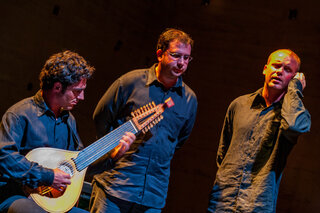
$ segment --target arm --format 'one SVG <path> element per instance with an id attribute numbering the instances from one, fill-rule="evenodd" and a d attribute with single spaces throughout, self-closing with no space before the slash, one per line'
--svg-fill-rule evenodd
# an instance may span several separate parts
<path id="1" fill-rule="evenodd" d="M 124 103 L 123 98 L 121 91 L 121 85 L 120 78 L 113 83 L 100 100 L 97 105 L 93 115 L 93 119 L 95 123 L 96 128 L 98 137 L 101 137 L 108 133 L 121 124 L 117 119 L 120 112 Z M 123 156 L 124 153 L 129 149 L 131 144 L 132 144 L 136 137 L 133 133 L 127 132 L 122 138 L 119 145 L 112 150 L 109 156 L 114 160 L 116 160 Z"/>
<path id="2" fill-rule="evenodd" d="M 231 109 L 231 105 L 230 105 L 227 111 L 224 121 L 221 133 L 219 144 L 217 152 L 217 156 L 216 161 L 218 169 L 219 168 L 225 156 L 230 144 L 233 132 L 232 121 L 233 114 Z"/>
<path id="3" fill-rule="evenodd" d="M 284 131 L 285 136 L 289 139 L 297 136 L 302 133 L 309 131 L 311 126 L 311 117 L 308 111 L 304 106 L 302 99 L 303 97 L 302 92 L 305 86 L 306 86 L 306 82 L 303 73 L 297 73 L 295 77 L 291 80 L 288 86 L 288 90 L 284 97 L 281 113 L 282 116 L 281 127 Z"/>
<path id="4" fill-rule="evenodd" d="M 181 147 L 188 138 L 190 135 L 194 125 L 196 118 L 197 110 L 197 106 L 198 104 L 196 98 L 195 98 L 193 102 L 192 104 L 191 102 L 191 112 L 190 116 L 186 121 L 179 134 L 178 139 L 178 143 L 176 147 L 176 149 L 182 148 Z"/>
<path id="5" fill-rule="evenodd" d="M 216 161 L 218 169 L 220 167 L 224 159 L 230 145 L 233 132 L 233 124 L 234 106 L 233 101 L 228 108 L 224 121 L 220 138 L 219 146 L 218 148 Z M 209 196 L 209 201 L 208 206 L 207 213 L 216 211 L 216 207 L 218 198 L 216 197 L 220 196 L 216 194 L 216 189 L 220 187 L 215 184 L 214 185 Z"/>
<path id="6" fill-rule="evenodd" d="M 26 125 L 24 120 L 20 118 L 15 114 L 11 112 L 4 113 L 0 127 L 0 175 L 5 179 L 13 179 L 18 182 L 28 186 L 32 188 L 38 187 L 40 185 L 52 185 L 54 178 L 54 174 L 53 170 L 42 167 L 36 163 L 28 161 L 23 155 L 19 153 L 20 145 L 22 141 Z"/>
<path id="7" fill-rule="evenodd" d="M 95 109 L 93 114 L 93 118 L 95 125 L 97 133 L 98 138 L 102 137 L 103 136 L 114 129 L 114 126 L 117 125 L 116 122 L 116 117 L 119 112 L 120 108 L 122 104 L 122 99 L 120 85 L 120 80 L 118 79 L 112 84 L 99 101 Z"/>

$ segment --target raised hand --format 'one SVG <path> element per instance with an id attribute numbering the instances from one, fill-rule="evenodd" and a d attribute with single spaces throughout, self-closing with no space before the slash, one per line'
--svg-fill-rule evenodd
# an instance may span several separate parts
<path id="1" fill-rule="evenodd" d="M 301 72 L 297 72 L 295 76 L 293 77 L 299 80 L 301 82 L 303 89 L 306 87 L 306 82 L 305 75 Z"/>

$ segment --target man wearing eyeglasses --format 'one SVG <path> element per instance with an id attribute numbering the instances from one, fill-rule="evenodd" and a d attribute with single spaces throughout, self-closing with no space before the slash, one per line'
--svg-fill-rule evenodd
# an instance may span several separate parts
<path id="1" fill-rule="evenodd" d="M 170 96 L 176 105 L 167 109 L 163 112 L 164 119 L 146 134 L 140 134 L 125 155 L 120 159 L 114 162 L 113 168 L 95 176 L 93 182 L 93 191 L 90 203 L 91 212 L 145 212 L 149 213 L 160 212 L 164 206 L 168 188 L 170 169 L 170 163 L 174 153 L 186 141 L 190 134 L 195 121 L 197 106 L 197 101 L 195 93 L 182 81 L 182 75 L 187 69 L 189 63 L 192 59 L 191 52 L 193 41 L 185 32 L 175 29 L 168 29 L 159 36 L 156 52 L 158 63 L 147 69 L 134 70 L 118 78 L 106 92 L 98 103 L 93 115 L 99 138 L 128 120 L 131 112 L 152 101 L 157 104 L 165 102 Z"/>

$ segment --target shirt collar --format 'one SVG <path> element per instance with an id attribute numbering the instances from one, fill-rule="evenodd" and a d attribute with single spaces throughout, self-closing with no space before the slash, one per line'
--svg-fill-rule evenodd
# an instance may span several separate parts
<path id="1" fill-rule="evenodd" d="M 157 63 L 153 65 L 148 71 L 149 71 L 148 74 L 146 84 L 146 86 L 148 86 L 152 84 L 157 82 L 157 84 L 161 84 L 162 85 L 158 80 L 156 76 L 156 71 L 155 69 L 158 64 Z M 175 85 L 171 88 L 169 89 L 172 89 L 174 91 L 176 90 L 181 92 L 182 90 L 182 79 L 181 75 L 178 79 L 178 80 Z"/>
<path id="2" fill-rule="evenodd" d="M 253 99 L 251 107 L 252 108 L 266 107 L 266 103 L 265 100 L 262 95 L 263 88 L 258 89 L 256 92 L 253 93 Z M 271 106 L 274 107 L 281 107 L 283 102 L 283 97 L 281 100 L 277 102 L 272 104 Z"/>
<path id="3" fill-rule="evenodd" d="M 39 117 L 47 113 L 48 113 L 54 116 L 54 114 L 50 108 L 47 105 L 44 100 L 42 96 L 42 92 L 40 89 L 35 95 L 33 98 L 35 103 L 38 107 L 38 111 L 37 114 Z M 69 111 L 64 110 L 61 114 L 60 116 L 63 121 L 69 117 Z"/>

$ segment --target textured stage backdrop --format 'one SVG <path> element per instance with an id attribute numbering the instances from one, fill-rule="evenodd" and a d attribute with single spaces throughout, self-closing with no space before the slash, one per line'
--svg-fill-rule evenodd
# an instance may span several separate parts
<path id="1" fill-rule="evenodd" d="M 39 89 L 38 74 L 45 61 L 51 54 L 68 49 L 78 52 L 87 59 L 96 67 L 96 74 L 88 83 L 85 100 L 76 107 L 74 114 L 77 119 L 82 140 L 87 145 L 95 140 L 93 123 L 91 118 L 95 105 L 104 92 L 116 78 L 132 69 L 149 67 L 156 61 L 155 52 L 156 40 L 161 31 L 168 27 L 178 27 L 191 34 L 195 41 L 194 57 L 184 78 L 188 85 L 196 92 L 199 102 L 198 116 L 191 138 L 175 156 L 172 165 L 171 179 L 165 212 L 205 212 L 209 193 L 213 183 L 216 170 L 215 158 L 223 119 L 228 105 L 237 96 L 257 90 L 263 83 L 262 69 L 270 52 L 280 48 L 291 48 L 302 58 L 302 72 L 306 73 L 307 83 L 304 101 L 312 116 L 312 131 L 301 138 L 289 158 L 280 189 L 277 212 L 314 212 L 320 208 L 319 180 L 320 176 L 319 110 L 317 110 L 320 99 L 320 71 L 320 19 L 319 12 L 320 2 L 315 0 L 268 1 L 238 0 L 125 0 L 121 1 L 99 0 L 45 0 L 15 0 L 7 1 L 1 0 L 0 5 L 0 59 L 1 69 L 0 82 L 1 116 L 9 106 L 23 98 L 33 95 Z"/>

